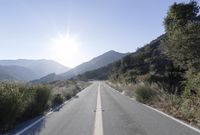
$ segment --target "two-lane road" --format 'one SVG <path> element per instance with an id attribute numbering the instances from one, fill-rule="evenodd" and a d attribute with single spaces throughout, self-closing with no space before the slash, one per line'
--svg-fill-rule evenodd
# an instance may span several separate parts
<path id="1" fill-rule="evenodd" d="M 134 101 L 127 97 L 122 95 L 118 92 L 103 82 L 96 82 L 78 94 L 79 97 L 68 102 L 59 110 L 58 110 L 36 122 L 24 130 L 19 129 L 11 134 L 18 133 L 21 135 L 33 135 L 37 134 L 44 135 L 200 135 L 200 132 L 194 130 L 174 120 L 139 103 Z"/>

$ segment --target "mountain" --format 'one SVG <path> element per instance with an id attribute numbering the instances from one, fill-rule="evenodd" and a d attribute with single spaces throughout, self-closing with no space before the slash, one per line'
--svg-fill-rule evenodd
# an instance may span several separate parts
<path id="1" fill-rule="evenodd" d="M 33 81 L 36 82 L 46 82 L 42 80 L 45 80 L 51 81 L 60 80 L 64 80 L 69 79 L 76 76 L 80 74 L 82 74 L 88 71 L 94 70 L 105 66 L 109 64 L 118 60 L 127 55 L 127 53 L 120 53 L 112 50 L 94 58 L 89 61 L 79 65 L 72 69 L 67 72 L 57 75 L 53 75 L 55 76 L 51 75 L 53 74 L 46 76 L 38 80 Z M 48 76 L 51 78 L 52 79 L 48 79 Z"/>
<path id="2" fill-rule="evenodd" d="M 12 80 L 27 81 L 32 80 L 32 79 L 37 77 L 37 75 L 31 70 L 27 68 L 19 66 L 0 66 L 0 80 Z"/>
<path id="3" fill-rule="evenodd" d="M 109 79 L 110 79 L 114 81 L 124 82 L 122 81 L 128 82 L 134 80 L 134 76 L 137 74 L 146 74 L 150 72 L 155 72 L 155 74 L 162 74 L 166 69 L 167 65 L 170 65 L 171 63 L 166 57 L 162 55 L 160 47 L 160 44 L 161 40 L 165 38 L 165 35 L 162 35 L 148 44 L 139 49 L 135 52 L 129 54 L 124 57 L 123 58 L 108 65 L 95 70 L 92 70 L 82 74 L 75 77 L 77 79 L 85 80 L 96 79 L 102 80 Z"/>
<path id="4" fill-rule="evenodd" d="M 83 73 L 89 71 L 100 68 L 120 59 L 126 55 L 127 54 L 120 53 L 112 50 L 110 51 L 109 51 L 97 57 L 96 57 L 89 61 L 79 65 L 76 67 L 65 73 L 59 75 L 67 79 L 71 78 L 72 77 Z"/>
<path id="5" fill-rule="evenodd" d="M 36 60 L 20 59 L 16 59 L 18 60 L 0 60 L 0 65 L 5 66 L 18 66 L 23 67 L 32 71 L 33 73 L 34 71 L 34 76 L 31 75 L 33 74 L 29 74 L 30 77 L 28 77 L 34 79 L 41 78 L 43 76 L 47 75 L 51 73 L 55 73 L 57 74 L 65 72 L 69 70 L 69 68 L 62 65 L 57 62 L 56 62 L 52 60 L 48 60 L 44 59 Z M 26 73 L 28 73 L 27 71 Z"/>
<path id="6" fill-rule="evenodd" d="M 52 74 L 49 74 L 39 79 L 33 80 L 32 79 L 31 83 L 45 83 L 52 82 L 57 80 L 57 75 L 54 73 L 50 73 Z"/>

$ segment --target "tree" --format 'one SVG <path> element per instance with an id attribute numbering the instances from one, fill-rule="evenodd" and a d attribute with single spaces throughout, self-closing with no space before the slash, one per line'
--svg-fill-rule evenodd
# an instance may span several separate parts
<path id="1" fill-rule="evenodd" d="M 195 1 L 192 1 L 187 4 L 183 3 L 179 4 L 175 3 L 171 6 L 167 14 L 167 16 L 164 20 L 165 29 L 166 33 L 166 37 L 164 41 L 163 39 L 162 46 L 166 55 L 173 61 L 175 65 L 181 68 L 186 70 L 199 71 L 200 69 L 200 21 L 196 21 L 199 19 L 198 18 L 199 7 Z"/>
<path id="2" fill-rule="evenodd" d="M 178 3 L 180 4 L 175 3 L 171 6 L 167 14 L 167 16 L 164 20 L 165 30 L 168 34 L 171 32 L 173 33 L 173 30 L 178 28 L 180 27 L 184 27 L 188 22 L 196 20 L 199 10 L 199 6 L 198 6 L 196 1 L 192 1 L 187 4 L 183 3 Z"/>

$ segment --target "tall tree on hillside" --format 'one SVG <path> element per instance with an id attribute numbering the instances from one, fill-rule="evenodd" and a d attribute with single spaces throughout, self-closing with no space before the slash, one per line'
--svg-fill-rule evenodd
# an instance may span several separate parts
<path id="1" fill-rule="evenodd" d="M 200 69 L 200 22 L 198 18 L 199 7 L 196 1 L 192 1 L 186 4 L 184 3 L 177 4 L 175 2 L 170 8 L 165 19 L 164 18 L 164 23 L 166 34 L 166 39 L 162 42 L 162 46 L 164 49 L 164 51 L 167 55 L 174 63 L 174 64 L 183 69 L 187 70 L 189 69 L 193 71 L 199 71 Z"/>

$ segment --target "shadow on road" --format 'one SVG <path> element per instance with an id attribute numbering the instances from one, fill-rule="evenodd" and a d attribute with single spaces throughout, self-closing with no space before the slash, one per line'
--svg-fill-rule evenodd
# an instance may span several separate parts
<path id="1" fill-rule="evenodd" d="M 46 122 L 45 118 L 41 119 L 43 117 L 41 116 L 36 118 L 35 118 L 29 121 L 23 123 L 19 125 L 14 129 L 8 133 L 6 134 L 11 135 L 16 134 L 23 130 L 35 122 L 39 120 L 39 122 L 38 122 L 27 130 L 28 131 L 25 131 L 19 135 L 37 135 L 41 132 L 44 127 L 45 129 L 45 122 Z"/>
<path id="2" fill-rule="evenodd" d="M 59 110 L 63 108 L 63 105 L 56 107 L 53 109 L 53 112 L 56 112 L 61 111 Z"/>
<path id="3" fill-rule="evenodd" d="M 44 127 L 45 129 L 45 119 L 42 120 L 35 125 L 26 132 L 25 132 L 21 135 L 37 135 L 41 132 Z"/>
<path id="4" fill-rule="evenodd" d="M 56 105 L 52 108 L 53 112 L 57 112 L 61 110 L 66 103 L 65 103 L 61 105 Z M 80 97 L 77 95 L 73 97 L 70 99 L 66 101 L 69 102 L 70 102 L 74 99 L 78 99 Z"/>
<path id="5" fill-rule="evenodd" d="M 49 116 L 39 116 L 37 117 L 32 119 L 18 125 L 12 130 L 7 133 L 6 135 L 11 135 L 16 134 L 23 130 L 32 124 L 34 124 L 34 125 L 30 127 L 27 131 L 25 131 L 21 134 L 19 135 L 38 135 L 45 126 L 46 118 L 44 118 Z M 66 103 L 65 103 L 61 105 L 55 105 L 52 109 L 51 111 L 54 112 L 59 112 L 63 107 Z M 79 97 L 80 96 L 76 96 L 72 98 L 67 101 L 70 102 L 74 99 L 78 99 Z M 1 132 L 0 134 L 1 135 Z"/>
<path id="6" fill-rule="evenodd" d="M 75 99 L 80 97 L 77 95 L 73 97 L 75 98 Z"/>

